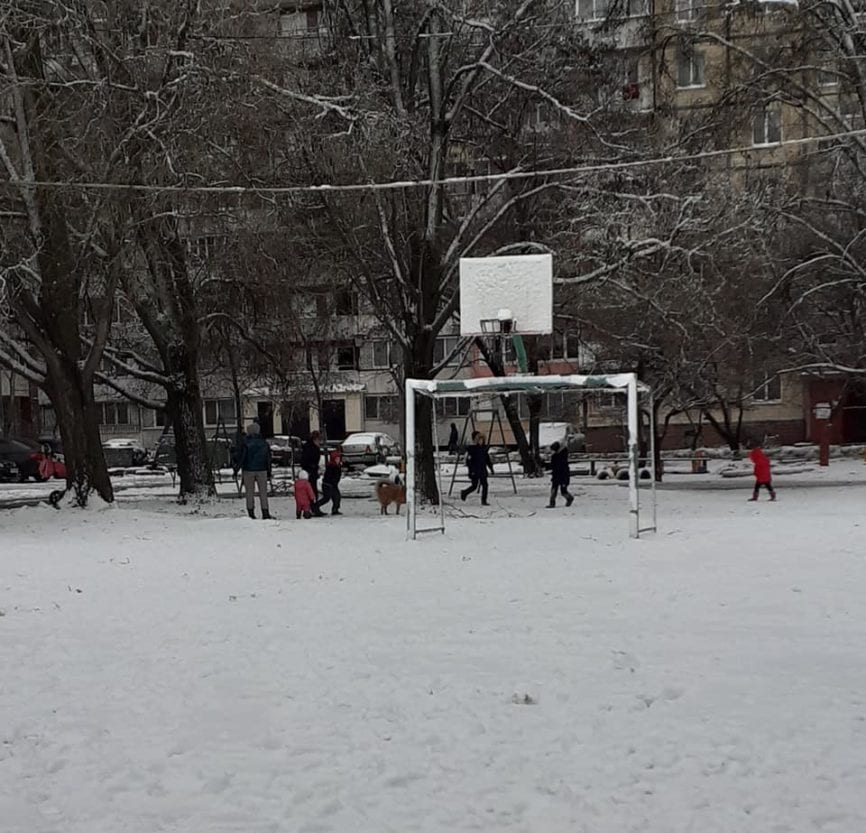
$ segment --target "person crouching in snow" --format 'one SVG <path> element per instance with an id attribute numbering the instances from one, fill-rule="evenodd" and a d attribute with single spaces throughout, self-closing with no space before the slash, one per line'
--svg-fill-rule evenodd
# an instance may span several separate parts
<path id="1" fill-rule="evenodd" d="M 340 515 L 341 495 L 339 487 L 342 471 L 342 459 L 340 449 L 335 449 L 329 455 L 322 481 L 322 498 L 316 503 L 316 508 L 321 512 L 321 507 L 331 502 L 332 506 L 331 515 Z"/>
<path id="2" fill-rule="evenodd" d="M 776 501 L 776 494 L 771 483 L 771 470 L 770 461 L 761 448 L 755 447 L 749 452 L 749 457 L 753 464 L 755 480 L 753 494 L 749 501 L 757 501 L 760 489 L 763 485 L 770 494 L 770 501 Z"/>
<path id="3" fill-rule="evenodd" d="M 565 498 L 567 507 L 572 505 L 574 498 L 567 488 L 570 482 L 570 471 L 567 446 L 561 448 L 559 442 L 554 442 L 551 446 L 551 485 L 550 500 L 547 508 L 555 508 L 557 492 L 560 491 Z"/>
<path id="4" fill-rule="evenodd" d="M 296 518 L 299 519 L 303 516 L 305 519 L 309 519 L 313 513 L 315 495 L 309 480 L 309 476 L 306 471 L 301 471 L 298 476 L 294 484 L 294 492 L 296 507 Z"/>

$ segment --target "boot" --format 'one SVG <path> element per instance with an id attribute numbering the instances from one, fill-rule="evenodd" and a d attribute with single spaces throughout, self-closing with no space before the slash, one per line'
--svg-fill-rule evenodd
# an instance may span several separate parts
<path id="1" fill-rule="evenodd" d="M 748 502 L 754 502 L 758 500 L 757 496 L 753 496 L 748 499 Z"/>
<path id="2" fill-rule="evenodd" d="M 333 509 L 331 513 L 332 516 L 342 515 L 343 514 L 340 510 L 336 509 Z"/>
<path id="3" fill-rule="evenodd" d="M 545 507 L 545 508 L 552 509 L 556 508 L 556 504 L 553 502 L 549 502 Z"/>
<path id="4" fill-rule="evenodd" d="M 464 502 L 466 501 L 467 495 L 466 491 L 465 490 L 461 490 L 460 495 L 460 500 Z"/>
<path id="5" fill-rule="evenodd" d="M 262 513 L 262 519 L 265 520 L 270 520 L 272 519 L 270 514 L 268 510 L 263 510 Z"/>
<path id="6" fill-rule="evenodd" d="M 248 511 L 248 515 L 250 519 L 256 519 L 255 509 L 250 508 L 250 509 L 246 510 Z"/>
<path id="7" fill-rule="evenodd" d="M 570 494 L 566 496 L 566 507 L 570 507 L 572 504 L 574 500 L 574 496 Z"/>

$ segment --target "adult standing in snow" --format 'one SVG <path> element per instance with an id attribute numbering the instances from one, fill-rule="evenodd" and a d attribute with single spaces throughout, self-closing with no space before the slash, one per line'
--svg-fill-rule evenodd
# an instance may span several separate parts
<path id="1" fill-rule="evenodd" d="M 246 496 L 246 505 L 249 517 L 255 520 L 255 489 L 258 488 L 262 514 L 262 519 L 270 519 L 268 499 L 268 478 L 271 467 L 271 456 L 270 447 L 260 434 L 260 426 L 256 423 L 250 423 L 246 429 L 246 436 L 241 447 L 239 461 L 239 467 L 242 471 L 243 484 Z"/>
<path id="2" fill-rule="evenodd" d="M 551 445 L 552 454 L 551 459 L 551 486 L 550 499 L 547 508 L 555 508 L 557 492 L 560 491 L 566 500 L 566 507 L 572 506 L 574 496 L 567 490 L 570 482 L 570 471 L 567 447 L 561 447 L 557 441 Z"/>
<path id="3" fill-rule="evenodd" d="M 465 501 L 468 495 L 476 491 L 481 486 L 481 504 L 484 506 L 488 505 L 488 480 L 487 476 L 488 470 L 493 474 L 493 467 L 483 435 L 476 431 L 473 435 L 474 444 L 467 449 L 467 465 L 470 478 L 470 486 L 460 492 L 461 501 Z"/>
<path id="4" fill-rule="evenodd" d="M 319 431 L 313 431 L 308 440 L 302 447 L 300 465 L 301 469 L 307 473 L 309 481 L 315 496 L 317 500 L 319 496 L 317 481 L 319 476 L 319 470 L 321 455 L 321 435 Z"/>
<path id="5" fill-rule="evenodd" d="M 329 502 L 332 504 L 331 515 L 340 515 L 341 495 L 339 487 L 342 471 L 342 457 L 339 449 L 334 449 L 330 454 L 327 461 L 322 481 L 322 498 L 315 504 L 315 508 L 321 515 L 321 508 Z"/>
<path id="6" fill-rule="evenodd" d="M 448 451 L 450 455 L 457 455 L 459 444 L 459 436 L 456 424 L 452 422 L 450 426 L 450 431 L 448 445 Z"/>
<path id="7" fill-rule="evenodd" d="M 755 479 L 753 494 L 749 501 L 757 501 L 760 489 L 763 485 L 770 494 L 770 500 L 775 502 L 776 496 L 771 479 L 771 468 L 769 459 L 760 447 L 755 447 L 749 452 L 749 457 L 753 464 L 753 468 Z"/>

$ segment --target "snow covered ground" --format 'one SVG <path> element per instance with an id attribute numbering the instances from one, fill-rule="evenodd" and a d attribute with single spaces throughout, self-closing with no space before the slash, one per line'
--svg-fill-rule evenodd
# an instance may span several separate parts
<path id="1" fill-rule="evenodd" d="M 489 509 L 474 499 L 450 506 L 449 532 L 406 543 L 403 518 L 380 517 L 372 499 L 346 500 L 344 517 L 296 522 L 287 498 L 274 500 L 278 522 L 250 522 L 235 499 L 197 512 L 124 491 L 116 509 L 80 512 L 42 507 L 0 512 L 0 829 L 5 833 L 297 832 L 520 831 L 527 833 L 806 833 L 857 833 L 866 827 L 866 550 L 862 461 L 845 461 L 835 475 L 862 481 L 846 487 L 790 488 L 778 477 L 779 503 L 747 504 L 749 481 L 725 481 L 722 489 L 673 487 L 659 491 L 661 534 L 628 540 L 624 487 L 578 480 L 574 507 L 544 511 L 546 485 L 520 483 L 521 496 L 512 498 L 508 481 L 496 480 Z"/>

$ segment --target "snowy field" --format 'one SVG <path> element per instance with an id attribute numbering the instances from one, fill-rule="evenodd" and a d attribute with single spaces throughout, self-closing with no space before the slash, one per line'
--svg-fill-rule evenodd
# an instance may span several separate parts
<path id="1" fill-rule="evenodd" d="M 345 517 L 296 522 L 285 497 L 274 500 L 275 523 L 241 519 L 242 502 L 226 500 L 199 513 L 125 492 L 114 509 L 79 513 L 42 507 L 0 512 L 0 829 L 5 833 L 266 833 L 350 833 L 502 831 L 533 833 L 857 833 L 866 829 L 866 493 L 859 460 L 836 464 L 836 480 L 851 475 L 862 482 L 847 487 L 778 481 L 779 503 L 746 504 L 750 481 L 725 482 L 721 489 L 672 487 L 659 492 L 661 533 L 629 541 L 623 486 L 577 481 L 574 507 L 544 511 L 546 486 L 521 484 L 518 498 L 498 479 L 488 509 L 471 500 L 451 507 L 448 533 L 406 543 L 403 518 L 381 517 L 370 499 L 345 500 Z"/>

